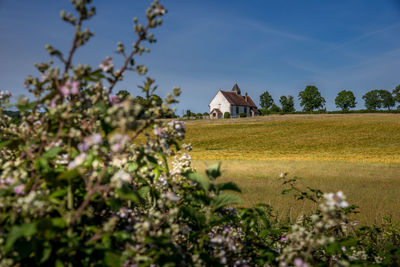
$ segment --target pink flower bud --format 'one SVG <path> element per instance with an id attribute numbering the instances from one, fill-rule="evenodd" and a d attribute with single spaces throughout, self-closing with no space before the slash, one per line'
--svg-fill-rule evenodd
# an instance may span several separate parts
<path id="1" fill-rule="evenodd" d="M 14 193 L 18 195 L 22 195 L 25 194 L 25 185 L 23 184 L 19 184 L 21 185 L 16 186 L 13 191 L 14 191 Z"/>

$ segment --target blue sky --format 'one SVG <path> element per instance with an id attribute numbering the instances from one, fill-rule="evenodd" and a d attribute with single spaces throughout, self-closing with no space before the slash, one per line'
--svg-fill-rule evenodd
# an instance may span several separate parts
<path id="1" fill-rule="evenodd" d="M 149 67 L 149 76 L 156 79 L 161 97 L 166 95 L 175 86 L 180 86 L 183 92 L 178 105 L 178 115 L 188 108 L 196 112 L 208 112 L 208 104 L 219 89 L 230 90 L 235 82 L 258 103 L 259 95 L 267 89 L 278 103 L 280 95 L 294 95 L 296 100 L 296 108 L 300 109 L 297 98 L 298 93 L 310 84 L 316 85 L 326 99 L 327 110 L 336 110 L 334 100 L 338 92 L 344 89 L 354 91 L 358 102 L 357 108 L 365 108 L 361 96 L 371 89 L 391 89 L 400 84 L 400 0 L 304 0 L 271 1 L 207 0 L 173 0 L 161 2 L 169 11 L 165 17 L 163 26 L 154 31 L 158 42 L 150 46 L 153 52 L 137 59 L 137 63 L 143 63 Z M 28 93 L 22 83 L 27 74 L 37 75 L 32 63 L 49 60 L 43 46 L 48 43 L 64 51 L 70 47 L 73 29 L 59 18 L 59 10 L 72 10 L 68 0 L 0 0 L 0 88 L 9 90 L 16 96 Z M 144 18 L 144 10 L 150 2 L 142 0 L 95 0 L 98 15 L 88 22 L 87 27 L 96 33 L 90 43 L 78 52 L 73 64 L 86 63 L 96 66 L 108 55 L 114 57 L 116 65 L 121 62 L 115 52 L 117 41 L 121 41 L 129 47 L 135 37 L 132 30 L 132 17 Z M 128 89 L 134 96 L 140 92 L 137 86 L 144 78 L 130 72 L 117 89 Z"/>

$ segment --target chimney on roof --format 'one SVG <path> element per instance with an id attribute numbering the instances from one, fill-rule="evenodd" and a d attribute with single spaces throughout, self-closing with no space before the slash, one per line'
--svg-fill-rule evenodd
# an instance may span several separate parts
<path id="1" fill-rule="evenodd" d="M 246 91 L 245 96 L 245 102 L 248 102 L 248 95 Z"/>

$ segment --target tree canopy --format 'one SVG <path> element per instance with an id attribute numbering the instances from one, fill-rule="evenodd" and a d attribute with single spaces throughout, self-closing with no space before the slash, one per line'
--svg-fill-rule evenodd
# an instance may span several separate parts
<path id="1" fill-rule="evenodd" d="M 380 108 L 381 108 L 381 103 L 379 94 L 379 90 L 372 90 L 368 92 L 362 97 L 365 103 L 365 107 L 369 110 L 376 110 Z"/>
<path id="2" fill-rule="evenodd" d="M 282 106 L 282 111 L 285 112 L 293 112 L 295 111 L 294 104 L 294 100 L 293 96 L 289 95 L 290 96 L 281 96 L 279 100 Z"/>
<path id="3" fill-rule="evenodd" d="M 392 93 L 395 100 L 395 101 L 400 103 L 400 85 L 398 85 L 393 91 Z"/>
<path id="4" fill-rule="evenodd" d="M 303 108 L 303 111 L 308 111 L 306 112 L 312 111 L 319 108 L 323 108 L 326 102 L 324 98 L 321 95 L 317 87 L 312 85 L 308 85 L 304 90 L 299 93 L 298 97 L 301 102 L 300 104 Z"/>
<path id="5" fill-rule="evenodd" d="M 342 91 L 338 93 L 337 97 L 335 98 L 335 102 L 336 106 L 341 108 L 344 111 L 348 111 L 350 107 L 351 108 L 354 108 L 356 105 L 357 104 L 356 99 L 352 91 L 342 90 Z"/>
<path id="6" fill-rule="evenodd" d="M 274 101 L 272 97 L 269 93 L 270 92 L 266 91 L 264 93 L 260 95 L 260 106 L 264 109 L 269 109 L 274 103 Z"/>
<path id="7" fill-rule="evenodd" d="M 389 91 L 381 89 L 380 90 L 376 89 L 368 92 L 362 97 L 365 102 L 365 105 L 368 110 L 376 110 L 380 108 L 386 108 L 390 111 L 390 108 L 395 106 L 395 99 L 391 93 Z"/>
<path id="8" fill-rule="evenodd" d="M 393 108 L 395 105 L 395 100 L 392 94 L 387 90 L 379 90 L 379 94 L 381 103 L 383 108 L 388 108 L 386 109 L 390 110 L 392 106 Z"/>

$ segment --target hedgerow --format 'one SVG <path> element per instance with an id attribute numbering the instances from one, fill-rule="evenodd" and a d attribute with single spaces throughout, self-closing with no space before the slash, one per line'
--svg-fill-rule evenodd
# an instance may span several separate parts
<path id="1" fill-rule="evenodd" d="M 107 57 L 96 67 L 73 63 L 76 50 L 87 43 L 93 34 L 90 30 L 83 28 L 84 22 L 96 14 L 90 0 L 72 0 L 75 13 L 61 12 L 62 19 L 73 26 L 75 30 L 71 49 L 66 55 L 50 45 L 45 46 L 50 55 L 61 63 L 58 67 L 51 61 L 36 65 L 41 77 L 28 77 L 25 82 L 33 98 L 20 98 L 16 105 L 20 116 L 18 121 L 12 120 L 3 110 L 10 107 L 11 94 L 5 91 L 0 94 L 0 227 L 0 266 L 44 265 L 49 266 L 192 266 L 254 266 L 275 265 L 288 266 L 370 264 L 399 265 L 400 251 L 400 235 L 398 225 L 388 219 L 387 225 L 371 227 L 358 227 L 347 217 L 354 211 L 341 192 L 326 194 L 313 189 L 303 192 L 296 187 L 294 180 L 282 175 L 283 183 L 289 186 L 285 193 L 294 192 L 295 197 L 320 203 L 319 209 L 298 219 L 295 223 L 277 220 L 276 212 L 269 205 L 258 205 L 252 208 L 241 208 L 234 205 L 240 203 L 239 196 L 226 191 L 241 192 L 234 183 L 219 183 L 217 178 L 221 175 L 220 164 L 211 166 L 204 175 L 196 172 L 190 164 L 190 145 L 184 144 L 185 124 L 180 121 L 158 119 L 172 113 L 171 104 L 176 103 L 181 90 L 175 87 L 163 102 L 151 100 L 156 89 L 155 81 L 148 76 L 140 88 L 148 104 L 145 108 L 128 96 L 123 101 L 112 91 L 130 70 L 145 76 L 147 68 L 136 63 L 135 58 L 149 51 L 144 45 L 156 42 L 151 30 L 159 26 L 167 10 L 155 0 L 146 11 L 147 23 L 142 25 L 134 17 L 134 28 L 137 38 L 129 52 L 122 42 L 117 44 L 117 51 L 124 59 L 123 65 L 116 68 L 111 57 Z M 136 139 L 141 135 L 145 135 L 144 142 Z"/>

